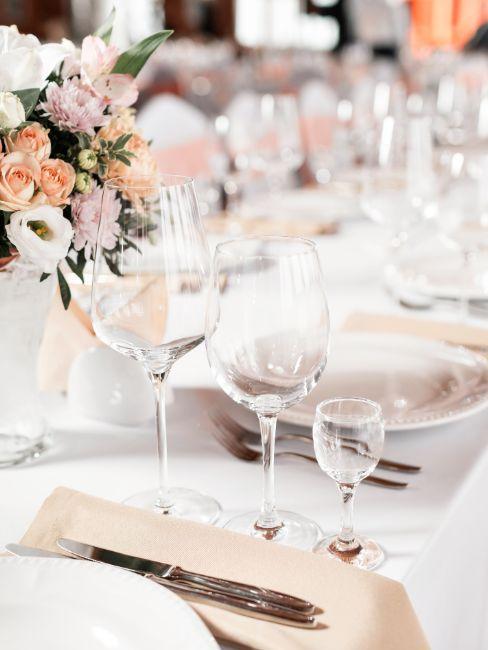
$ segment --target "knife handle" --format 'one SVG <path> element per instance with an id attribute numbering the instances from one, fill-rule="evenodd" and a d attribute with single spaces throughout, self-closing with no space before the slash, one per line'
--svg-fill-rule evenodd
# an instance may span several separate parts
<path id="1" fill-rule="evenodd" d="M 170 589 L 192 601 L 208 603 L 236 613 L 242 615 L 285 625 L 304 628 L 312 628 L 316 626 L 315 617 L 305 613 L 294 610 L 281 608 L 266 602 L 234 597 L 223 593 L 174 582 L 165 578 L 160 578 L 152 574 L 146 574 L 146 577 L 155 582 Z"/>
<path id="2" fill-rule="evenodd" d="M 311 603 L 305 600 L 280 592 L 234 581 L 217 578 L 183 570 L 181 567 L 175 567 L 168 578 L 178 584 L 183 583 L 225 594 L 233 597 L 249 599 L 256 601 L 262 601 L 292 610 L 309 614 L 315 612 L 315 606 Z"/>

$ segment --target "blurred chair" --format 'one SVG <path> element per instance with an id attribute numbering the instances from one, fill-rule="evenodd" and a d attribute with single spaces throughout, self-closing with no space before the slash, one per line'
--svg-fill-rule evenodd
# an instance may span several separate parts
<path id="1" fill-rule="evenodd" d="M 190 104 L 175 95 L 163 94 L 151 98 L 138 114 L 137 125 L 147 139 L 151 141 L 153 154 L 158 162 L 159 169 L 165 172 L 193 176 L 212 176 L 214 172 L 214 164 L 219 155 L 219 150 L 214 131 L 212 126 L 203 113 Z"/>

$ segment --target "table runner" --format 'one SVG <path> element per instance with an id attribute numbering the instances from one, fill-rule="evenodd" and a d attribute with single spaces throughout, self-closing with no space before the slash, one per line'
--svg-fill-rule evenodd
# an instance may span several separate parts
<path id="1" fill-rule="evenodd" d="M 423 650 L 429 647 L 403 586 L 398 582 L 307 552 L 255 539 L 216 527 L 173 518 L 169 518 L 58 487 L 44 503 L 21 543 L 47 550 L 57 550 L 56 539 L 62 536 L 151 559 L 180 564 L 187 569 L 285 591 L 312 601 L 325 611 L 318 617 L 322 629 L 304 630 L 249 618 L 206 605 L 191 604 L 218 638 L 245 644 L 259 650 L 296 650 L 300 648 L 324 650 Z"/>

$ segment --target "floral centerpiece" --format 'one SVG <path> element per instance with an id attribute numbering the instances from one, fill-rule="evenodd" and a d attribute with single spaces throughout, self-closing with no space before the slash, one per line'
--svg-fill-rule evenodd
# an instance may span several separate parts
<path id="1" fill-rule="evenodd" d="M 70 303 L 70 290 L 62 270 L 69 267 L 82 280 L 86 263 L 93 255 L 100 218 L 102 181 L 124 175 L 136 179 L 138 175 L 156 173 L 156 165 L 145 139 L 135 130 L 133 105 L 139 96 L 135 78 L 151 54 L 172 32 L 158 32 L 122 53 L 110 42 L 114 15 L 113 10 L 105 24 L 93 35 L 85 37 L 80 48 L 64 38 L 60 44 L 41 44 L 35 36 L 20 34 L 16 27 L 0 27 L 0 270 L 13 270 L 17 267 L 35 269 L 41 281 L 56 273 L 65 307 Z M 119 218 L 121 203 L 115 195 L 105 200 L 103 209 L 109 211 L 101 238 L 109 266 L 121 243 L 128 244 L 125 225 Z M 137 201 L 137 196 L 129 195 L 122 200 Z"/>

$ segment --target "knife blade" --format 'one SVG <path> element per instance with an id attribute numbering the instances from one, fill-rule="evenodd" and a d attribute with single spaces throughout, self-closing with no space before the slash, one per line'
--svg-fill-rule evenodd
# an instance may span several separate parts
<path id="1" fill-rule="evenodd" d="M 287 610 L 264 603 L 235 599 L 219 593 L 213 593 L 208 590 L 171 583 L 155 576 L 146 575 L 146 577 L 192 601 L 199 602 L 211 602 L 214 606 L 218 606 L 231 611 L 260 619 L 297 627 L 311 628 L 315 627 L 315 617 L 303 613 L 291 610 Z M 9 543 L 5 547 L 12 555 L 23 557 L 52 558 L 59 558 L 67 560 L 78 560 L 78 557 L 68 556 L 19 544 Z"/>
<path id="2" fill-rule="evenodd" d="M 205 587 L 203 583 L 197 584 L 171 577 L 177 574 L 178 567 L 116 552 L 67 539 L 61 538 L 56 541 L 60 548 L 80 558 L 119 567 L 135 572 L 172 590 L 185 596 L 192 601 L 207 602 L 240 614 L 291 626 L 310 628 L 316 627 L 316 619 L 310 613 L 278 605 L 262 599 L 252 598 L 222 590 L 217 591 L 211 586 Z M 195 573 L 199 577 L 206 578 Z"/>
<path id="3" fill-rule="evenodd" d="M 44 550 L 20 544 L 14 543 L 9 543 L 4 546 L 6 550 L 13 555 L 20 557 L 54 558 L 59 559 L 73 559 L 61 554 Z"/>
<path id="4" fill-rule="evenodd" d="M 215 592 L 234 597 L 248 599 L 258 602 L 268 603 L 279 607 L 304 613 L 312 613 L 317 609 L 313 604 L 303 599 L 279 592 L 238 582 L 216 578 L 184 570 L 180 567 L 125 554 L 64 538 L 60 538 L 56 541 L 60 548 L 82 558 L 112 564 L 145 575 L 155 576 L 175 584 L 184 585 L 211 590 Z"/>

